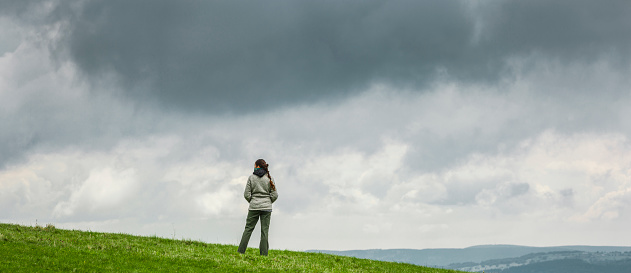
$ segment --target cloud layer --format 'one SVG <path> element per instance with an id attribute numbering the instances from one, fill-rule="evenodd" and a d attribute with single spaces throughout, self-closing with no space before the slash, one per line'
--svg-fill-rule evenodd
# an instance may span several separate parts
<path id="1" fill-rule="evenodd" d="M 629 67 L 629 3 L 612 1 L 607 5 L 579 1 L 426 2 L 407 1 L 335 2 L 192 2 L 52 1 L 17 1 L 0 4 L 0 30 L 5 38 L 0 44 L 0 206 L 0 220 L 19 223 L 50 222 L 63 227 L 200 239 L 211 242 L 238 243 L 248 205 L 240 195 L 255 159 L 263 157 L 269 162 L 281 194 L 272 219 L 272 248 L 316 249 L 464 247 L 475 244 L 506 243 L 533 245 L 589 244 L 622 246 L 630 219 L 631 171 Z"/>
<path id="2" fill-rule="evenodd" d="M 313 2 L 273 1 L 254 3 L 241 1 L 215 2 L 127 1 L 47 1 L 38 5 L 27 1 L 22 4 L 5 5 L 8 10 L 26 17 L 25 21 L 51 25 L 59 24 L 59 37 L 52 46 L 56 54 L 75 63 L 82 75 L 95 82 L 102 82 L 104 76 L 117 80 L 129 99 L 157 102 L 163 107 L 214 112 L 258 112 L 267 108 L 344 97 L 358 93 L 374 84 L 383 84 L 420 90 L 441 77 L 470 82 L 496 82 L 512 72 L 509 60 L 538 54 L 538 58 L 555 60 L 564 64 L 588 64 L 603 58 L 628 68 L 631 38 L 627 30 L 631 25 L 626 15 L 631 8 L 626 1 L 609 1 L 605 4 L 588 1 L 531 1 L 525 2 L 503 1 L 444 1 L 428 2 L 406 1 L 323 1 Z M 38 20 L 26 16 L 31 10 L 50 12 Z"/>

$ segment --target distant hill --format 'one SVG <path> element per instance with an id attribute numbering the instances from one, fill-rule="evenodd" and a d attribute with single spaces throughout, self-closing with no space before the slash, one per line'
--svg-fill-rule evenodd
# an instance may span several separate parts
<path id="1" fill-rule="evenodd" d="M 501 271 L 496 271 L 503 273 L 531 273 L 535 272 L 540 273 L 592 273 L 596 272 L 601 273 L 627 273 L 631 272 L 631 260 L 622 261 L 603 264 L 592 264 L 579 259 L 565 259 L 563 260 L 557 260 L 532 264 L 524 266 L 514 267 Z M 488 272 L 496 272 L 494 271 L 485 271 Z"/>
<path id="2" fill-rule="evenodd" d="M 482 245 L 459 249 L 424 249 L 420 250 L 410 249 L 390 249 L 354 250 L 344 251 L 310 250 L 310 252 L 316 252 L 386 261 L 404 262 L 427 266 L 462 270 L 467 271 L 506 272 L 522 272 L 517 270 L 522 265 L 523 269 L 539 267 L 535 264 L 543 263 L 553 266 L 564 264 L 569 266 L 569 262 L 565 263 L 552 261 L 572 259 L 584 262 L 600 269 L 607 266 L 614 266 L 627 265 L 626 260 L 628 259 L 631 265 L 631 247 L 597 246 L 568 246 L 546 247 L 534 247 L 511 245 Z M 607 271 L 586 271 L 590 272 L 609 272 Z M 631 268 L 628 267 L 626 272 L 631 272 Z M 539 271 L 527 271 L 531 272 L 541 272 Z M 506 271 L 509 269 L 514 271 Z"/>
<path id="3" fill-rule="evenodd" d="M 545 268 L 545 272 L 565 273 L 582 272 L 598 273 L 603 272 L 618 272 L 622 270 L 627 273 L 631 272 L 631 252 L 618 252 L 616 251 L 608 252 L 566 251 L 560 251 L 556 252 L 550 252 L 534 253 L 515 258 L 496 259 L 475 263 L 469 262 L 452 264 L 446 267 L 471 272 L 500 272 L 504 273 L 515 272 L 542 272 L 541 270 Z M 580 267 L 581 271 L 572 270 Z"/>

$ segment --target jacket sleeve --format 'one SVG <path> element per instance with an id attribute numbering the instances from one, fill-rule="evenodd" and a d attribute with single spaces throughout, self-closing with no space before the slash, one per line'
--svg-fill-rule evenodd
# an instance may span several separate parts
<path id="1" fill-rule="evenodd" d="M 248 179 L 245 189 L 244 193 L 244 197 L 247 201 L 248 203 L 250 202 L 252 197 L 251 186 L 251 182 L 249 178 Z"/>
<path id="2" fill-rule="evenodd" d="M 278 196 L 277 190 L 272 190 L 270 193 L 271 202 L 273 203 L 277 200 Z M 274 183 L 276 187 L 276 183 L 274 181 Z"/>

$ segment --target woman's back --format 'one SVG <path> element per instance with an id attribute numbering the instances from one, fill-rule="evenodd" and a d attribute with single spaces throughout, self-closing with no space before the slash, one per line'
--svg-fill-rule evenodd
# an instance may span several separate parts
<path id="1" fill-rule="evenodd" d="M 277 191 L 271 189 L 270 179 L 264 175 L 260 176 L 257 174 L 252 174 L 248 179 L 244 194 L 245 199 L 250 203 L 249 210 L 272 210 L 272 204 L 278 197 Z"/>

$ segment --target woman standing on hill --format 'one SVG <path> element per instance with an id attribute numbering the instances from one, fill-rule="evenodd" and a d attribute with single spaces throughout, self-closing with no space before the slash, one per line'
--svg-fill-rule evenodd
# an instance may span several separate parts
<path id="1" fill-rule="evenodd" d="M 244 254 L 247 248 L 250 237 L 259 219 L 261 220 L 261 235 L 259 247 L 261 255 L 267 256 L 269 247 L 268 240 L 268 232 L 270 223 L 272 208 L 272 203 L 279 197 L 275 185 L 268 169 L 269 165 L 262 159 L 258 159 L 255 163 L 255 168 L 253 174 L 249 177 L 245 188 L 244 195 L 245 199 L 249 202 L 249 209 L 245 227 L 238 250 L 238 252 Z"/>

